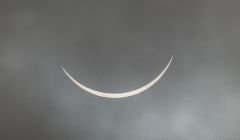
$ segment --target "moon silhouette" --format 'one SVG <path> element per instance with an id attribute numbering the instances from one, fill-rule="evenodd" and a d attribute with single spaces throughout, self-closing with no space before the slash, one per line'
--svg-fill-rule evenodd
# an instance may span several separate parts
<path id="1" fill-rule="evenodd" d="M 76 80 L 67 72 L 63 66 L 61 66 L 61 67 L 63 71 L 72 81 L 73 82 L 79 87 L 84 90 L 94 95 L 107 98 L 124 98 L 136 95 L 141 93 L 153 86 L 154 84 L 158 82 L 165 73 L 170 65 L 173 59 L 173 56 L 172 56 L 168 63 L 161 73 L 153 80 L 147 84 L 139 88 L 132 91 L 120 93 L 108 93 L 95 90 L 92 89 L 85 86 L 81 84 Z"/>

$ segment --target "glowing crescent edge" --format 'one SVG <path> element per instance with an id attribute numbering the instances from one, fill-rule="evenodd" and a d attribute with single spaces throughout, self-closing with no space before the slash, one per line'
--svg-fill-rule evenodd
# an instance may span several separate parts
<path id="1" fill-rule="evenodd" d="M 164 74 L 167 70 L 171 63 L 173 59 L 173 56 L 172 56 L 169 62 L 160 74 L 153 80 L 147 84 L 143 86 L 142 87 L 132 91 L 121 93 L 107 93 L 91 89 L 81 84 L 76 80 L 67 72 L 63 66 L 61 66 L 61 67 L 63 71 L 72 81 L 73 82 L 79 87 L 88 92 L 97 96 L 108 98 L 125 98 L 131 96 L 136 95 L 143 92 L 151 87 L 157 82 L 160 80 L 160 79 Z"/>

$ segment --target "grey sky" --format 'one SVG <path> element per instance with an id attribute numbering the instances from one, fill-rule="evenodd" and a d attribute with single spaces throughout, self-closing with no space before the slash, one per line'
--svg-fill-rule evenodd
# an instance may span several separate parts
<path id="1" fill-rule="evenodd" d="M 225 138 L 236 139 L 240 137 L 239 131 L 240 127 L 240 73 L 239 56 L 240 48 L 240 12 L 239 7 L 240 1 L 236 0 L 138 0 L 101 0 L 95 1 L 79 0 L 32 0 L 14 1 L 0 0 L 0 7 L 0 99 L 0 140 L 108 140 L 175 139 L 185 138 L 191 140 L 223 139 Z M 97 90 L 109 92 L 123 92 L 135 89 L 150 81 L 160 73 L 170 58 L 174 54 L 174 60 L 169 69 L 161 80 L 154 86 L 142 94 L 124 99 L 106 99 L 94 96 L 81 90 L 68 79 L 61 70 L 61 64 L 78 80 L 84 84 Z"/>

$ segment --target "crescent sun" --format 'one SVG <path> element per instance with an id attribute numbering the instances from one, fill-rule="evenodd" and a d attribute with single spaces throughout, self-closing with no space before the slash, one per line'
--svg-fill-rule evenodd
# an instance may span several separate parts
<path id="1" fill-rule="evenodd" d="M 75 83 L 77 86 L 86 91 L 94 95 L 107 98 L 124 98 L 136 95 L 141 93 L 153 86 L 154 84 L 158 82 L 165 73 L 170 65 L 173 59 L 173 56 L 172 56 L 168 63 L 161 73 L 153 80 L 147 84 L 139 88 L 132 91 L 125 92 L 121 93 L 108 93 L 95 90 L 92 89 L 85 86 L 81 84 L 76 80 L 67 72 L 63 66 L 61 66 L 61 67 L 63 71 L 67 76 L 67 77 L 71 79 L 71 81 Z"/>

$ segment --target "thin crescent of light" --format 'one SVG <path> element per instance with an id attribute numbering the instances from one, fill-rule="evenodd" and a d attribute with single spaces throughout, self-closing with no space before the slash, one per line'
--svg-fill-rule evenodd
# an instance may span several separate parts
<path id="1" fill-rule="evenodd" d="M 170 65 L 173 59 L 173 55 L 170 60 L 166 66 L 160 74 L 153 80 L 147 84 L 143 86 L 140 88 L 136 89 L 132 91 L 121 93 L 107 93 L 91 89 L 81 84 L 76 80 L 67 72 L 63 66 L 61 66 L 61 67 L 64 72 L 77 86 L 86 91 L 94 95 L 107 98 L 124 98 L 139 94 L 140 93 L 141 93 L 153 86 L 154 84 L 158 82 L 165 73 Z"/>

